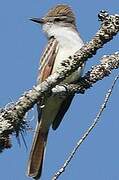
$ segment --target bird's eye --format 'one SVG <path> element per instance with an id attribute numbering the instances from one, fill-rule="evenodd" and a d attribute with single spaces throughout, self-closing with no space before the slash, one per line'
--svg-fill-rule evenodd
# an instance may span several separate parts
<path id="1" fill-rule="evenodd" d="M 59 18 L 55 18 L 54 21 L 56 22 L 60 22 L 62 20 Z"/>

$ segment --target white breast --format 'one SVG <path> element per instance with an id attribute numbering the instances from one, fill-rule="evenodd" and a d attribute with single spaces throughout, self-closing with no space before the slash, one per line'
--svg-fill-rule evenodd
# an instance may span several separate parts
<path id="1" fill-rule="evenodd" d="M 63 27 L 56 25 L 54 25 L 50 26 L 50 29 L 47 25 L 44 27 L 44 31 L 46 32 L 49 37 L 54 36 L 58 40 L 59 44 L 59 50 L 57 55 L 56 58 L 53 70 L 54 71 L 58 69 L 62 61 L 66 59 L 67 58 L 72 55 L 84 45 L 82 44 L 84 44 L 77 31 L 76 30 L 72 30 L 72 28 L 70 27 Z"/>

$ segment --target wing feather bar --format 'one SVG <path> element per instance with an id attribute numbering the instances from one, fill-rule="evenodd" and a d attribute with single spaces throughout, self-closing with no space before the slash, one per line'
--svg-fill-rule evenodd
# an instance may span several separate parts
<path id="1" fill-rule="evenodd" d="M 48 44 L 44 52 L 44 53 L 41 58 L 40 63 L 39 73 L 38 75 L 37 84 L 41 83 L 43 81 L 50 75 L 51 75 L 54 63 L 58 50 L 58 41 L 53 37 L 51 37 L 48 42 Z"/>

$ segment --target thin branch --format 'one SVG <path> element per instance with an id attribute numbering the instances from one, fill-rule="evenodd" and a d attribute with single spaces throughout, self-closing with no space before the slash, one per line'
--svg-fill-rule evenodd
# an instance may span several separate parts
<path id="1" fill-rule="evenodd" d="M 72 56 L 71 56 L 66 60 L 64 61 L 58 71 L 54 73 L 50 76 L 43 82 L 39 85 L 35 87 L 27 92 L 21 97 L 19 99 L 15 104 L 10 107 L 5 109 L 1 109 L 0 116 L 0 149 L 2 152 L 2 149 L 6 148 L 5 143 L 7 139 L 9 134 L 16 133 L 18 134 L 20 130 L 24 127 L 25 123 L 24 117 L 26 113 L 27 112 L 42 98 L 46 96 L 50 91 L 51 94 L 51 89 L 61 82 L 68 76 L 73 72 L 78 69 L 78 67 L 82 66 L 83 63 L 89 58 L 96 54 L 97 50 L 102 47 L 102 46 L 113 38 L 119 31 L 119 15 L 110 15 L 106 12 L 102 12 L 98 15 L 101 22 L 102 20 L 101 26 L 99 30 L 90 42 L 85 44 L 83 47 Z"/>
<path id="2" fill-rule="evenodd" d="M 119 78 L 119 74 L 114 80 L 111 87 L 108 91 L 105 97 L 103 104 L 102 104 L 98 113 L 96 117 L 91 125 L 86 131 L 79 141 L 77 143 L 73 150 L 70 154 L 69 156 L 63 165 L 55 174 L 52 179 L 53 180 L 57 180 L 59 177 L 65 170 L 71 161 L 77 151 L 80 147 L 81 145 L 84 141 L 89 135 L 94 128 L 97 124 L 98 123 L 103 112 L 106 107 L 107 104 L 111 95 L 113 90 L 116 83 Z"/>

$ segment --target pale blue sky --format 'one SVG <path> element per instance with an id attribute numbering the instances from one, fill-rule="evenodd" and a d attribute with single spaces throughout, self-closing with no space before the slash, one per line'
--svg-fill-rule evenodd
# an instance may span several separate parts
<path id="1" fill-rule="evenodd" d="M 0 99 L 0 105 L 1 107 L 10 102 L 10 99 L 17 100 L 23 92 L 29 89 L 34 85 L 36 81 L 39 58 L 46 43 L 46 39 L 39 26 L 27 20 L 31 17 L 41 17 L 46 13 L 48 9 L 57 4 L 64 3 L 71 5 L 75 12 L 77 19 L 78 28 L 84 41 L 89 41 L 98 29 L 100 22 L 98 22 L 97 14 L 103 9 L 109 10 L 110 13 L 119 13 L 119 0 L 99 0 L 101 1 L 93 0 L 88 1 L 84 0 L 62 1 L 64 0 L 38 0 L 34 1 L 24 0 L 19 1 L 13 0 L 9 1 L 5 0 L 0 2 L 0 51 L 0 80 L 1 84 Z M 59 179 L 64 180 L 87 180 L 85 179 L 94 180 L 119 180 L 119 143 L 118 139 L 119 133 L 118 106 L 119 108 L 118 97 L 119 95 L 118 90 L 119 86 L 117 82 L 116 87 L 100 122 L 87 139 L 76 154 L 70 165 Z M 52 176 L 62 164 L 74 146 L 85 130 L 90 124 L 98 111 L 101 103 L 103 102 L 104 96 L 107 90 L 111 85 L 113 79 L 119 70 L 115 70 L 110 77 L 105 79 L 97 84 L 83 95 L 77 95 L 63 121 L 59 129 L 55 132 L 51 130 L 48 141 L 43 173 L 42 180 L 50 180 Z M 25 148 L 23 144 L 19 147 L 15 138 L 13 138 L 13 145 L 12 149 L 4 151 L 1 155 L 0 161 L 1 179 L 8 180 L 31 180 L 25 174 L 26 166 L 29 152 Z M 104 48 L 98 51 L 97 55 L 92 58 L 87 64 L 86 70 L 93 64 L 97 63 L 102 55 L 113 53 L 119 49 L 119 36 L 116 36 L 113 40 L 104 46 Z M 30 149 L 33 132 L 28 131 L 25 137 L 29 149 Z M 31 124 L 34 129 L 37 117 L 32 110 L 29 121 L 34 114 L 35 117 Z"/>

